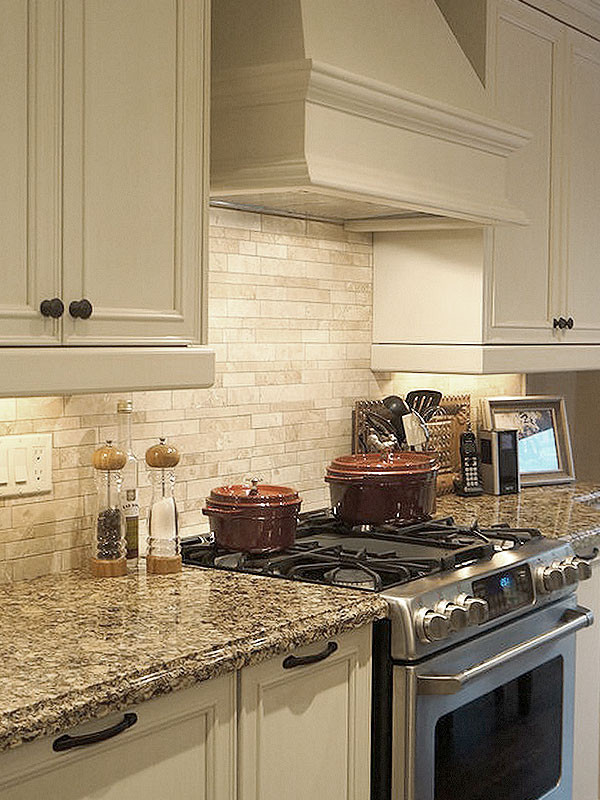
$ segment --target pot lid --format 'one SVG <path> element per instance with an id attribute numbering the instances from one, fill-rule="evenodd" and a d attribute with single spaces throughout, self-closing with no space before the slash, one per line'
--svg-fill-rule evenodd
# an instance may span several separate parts
<path id="1" fill-rule="evenodd" d="M 299 495 L 295 490 L 289 487 L 259 483 L 260 479 L 254 478 L 245 483 L 223 486 L 212 489 L 206 502 L 215 503 L 224 506 L 255 506 L 260 505 L 277 506 L 300 503 Z"/>
<path id="2" fill-rule="evenodd" d="M 367 477 L 397 476 L 431 471 L 439 467 L 437 454 L 432 452 L 416 452 L 391 451 L 384 453 L 356 454 L 341 456 L 333 460 L 327 471 L 328 475 L 360 478 Z"/>

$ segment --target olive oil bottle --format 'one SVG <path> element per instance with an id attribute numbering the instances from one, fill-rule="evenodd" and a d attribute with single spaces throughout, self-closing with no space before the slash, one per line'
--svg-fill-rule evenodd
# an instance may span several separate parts
<path id="1" fill-rule="evenodd" d="M 138 483 L 138 461 L 133 451 L 132 432 L 132 422 L 133 404 L 131 400 L 120 400 L 117 405 L 118 429 L 118 442 L 120 449 L 127 455 L 127 461 L 122 470 L 122 505 L 125 518 L 126 530 L 126 555 L 128 564 L 133 565 L 137 563 L 139 551 L 139 506 Z"/>

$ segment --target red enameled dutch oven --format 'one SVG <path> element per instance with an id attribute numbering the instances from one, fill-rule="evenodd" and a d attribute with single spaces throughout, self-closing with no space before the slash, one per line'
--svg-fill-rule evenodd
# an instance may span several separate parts
<path id="1" fill-rule="evenodd" d="M 429 452 L 408 452 L 395 451 L 388 453 L 353 454 L 336 458 L 328 468 L 325 479 L 330 485 L 332 512 L 345 523 L 352 526 L 368 524 L 378 525 L 392 522 L 406 524 L 429 519 L 435 511 L 436 483 L 438 468 L 437 454 Z"/>
<path id="2" fill-rule="evenodd" d="M 233 551 L 241 551 L 251 553 L 267 553 L 282 550 L 294 544 L 297 522 L 301 501 L 296 491 L 287 487 L 259 484 L 257 479 L 253 479 L 249 484 L 224 486 L 212 490 L 202 512 L 210 518 L 210 527 L 218 546 Z"/>

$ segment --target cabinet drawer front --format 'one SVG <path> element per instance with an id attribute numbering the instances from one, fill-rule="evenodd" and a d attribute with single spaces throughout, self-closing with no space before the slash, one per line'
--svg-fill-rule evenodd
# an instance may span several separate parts
<path id="1" fill-rule="evenodd" d="M 370 766 L 370 739 L 371 633 L 368 627 L 346 635 L 329 639 L 293 653 L 301 661 L 307 656 L 328 654 L 326 658 L 306 665 L 296 662 L 286 668 L 282 657 L 242 670 L 239 739 L 239 800 L 261 800 L 284 797 L 288 800 L 304 800 L 327 793 L 329 800 L 363 800 L 369 796 Z M 338 649 L 327 648 L 328 642 L 336 642 Z"/>
<path id="2" fill-rule="evenodd" d="M 132 709 L 139 719 L 133 726 L 107 741 L 62 752 L 54 752 L 51 745 L 58 737 L 49 737 L 0 755 L 0 795 L 3 800 L 30 800 L 37 797 L 47 800 L 90 800 L 100 797 L 104 800 L 162 800 L 172 797 L 182 800 L 232 800 L 235 781 L 235 678 L 232 674 L 184 691 L 142 704 Z M 75 737 L 108 728 L 123 719 L 123 714 L 114 714 L 68 732 Z"/>
<path id="3" fill-rule="evenodd" d="M 64 211 L 64 295 L 67 308 L 72 301 L 89 300 L 94 310 L 88 320 L 65 315 L 65 341 L 71 344 L 139 344 L 200 341 L 206 167 L 205 84 L 207 56 L 205 42 L 205 0 L 73 0 L 65 7 Z"/>

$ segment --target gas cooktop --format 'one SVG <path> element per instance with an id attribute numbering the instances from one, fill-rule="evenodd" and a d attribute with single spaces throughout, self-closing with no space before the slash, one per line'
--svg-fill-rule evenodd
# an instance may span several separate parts
<path id="1" fill-rule="evenodd" d="M 480 528 L 476 523 L 469 527 L 458 526 L 451 517 L 405 526 L 387 525 L 349 528 L 336 519 L 328 509 L 301 515 L 294 546 L 281 552 L 268 554 L 252 554 L 224 551 L 198 537 L 182 541 L 182 561 L 188 565 L 223 569 L 372 591 L 381 591 L 427 576 L 491 559 L 500 550 L 512 550 L 541 537 L 539 530 L 529 528 L 517 529 L 501 526 Z"/>

